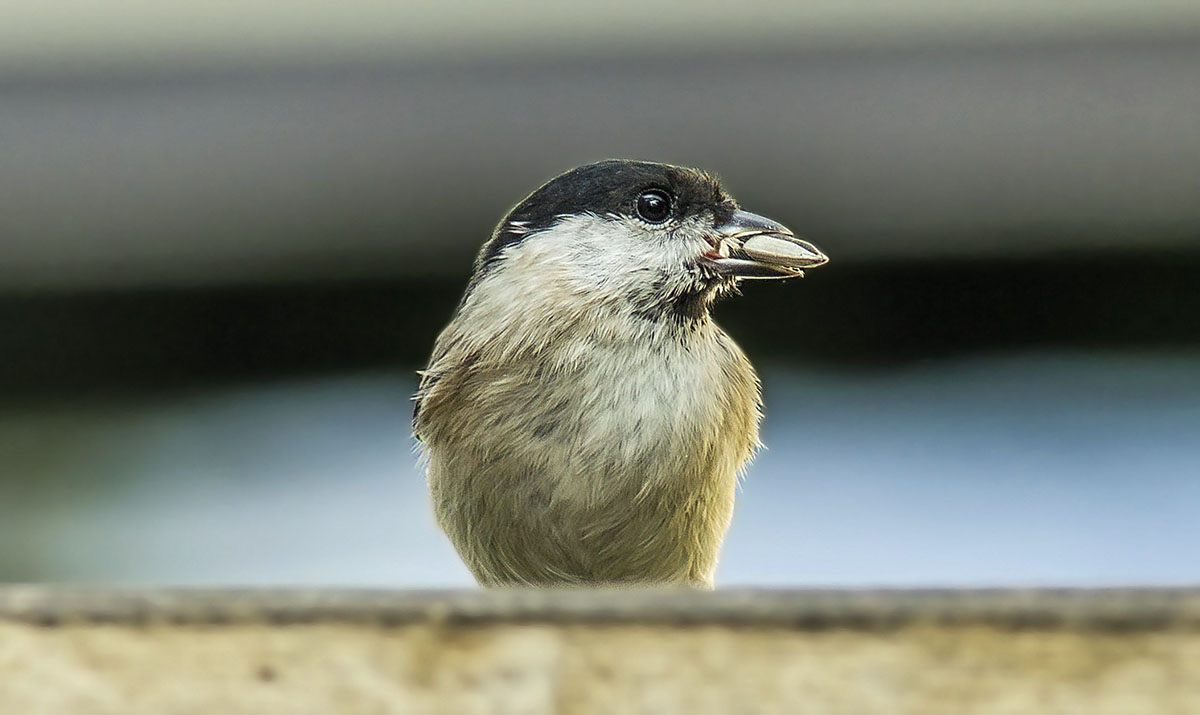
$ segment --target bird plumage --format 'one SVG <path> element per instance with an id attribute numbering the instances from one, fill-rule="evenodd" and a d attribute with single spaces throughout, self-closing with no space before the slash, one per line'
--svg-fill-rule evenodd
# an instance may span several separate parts
<path id="1" fill-rule="evenodd" d="M 601 162 L 559 176 L 516 205 L 482 249 L 466 294 L 436 344 L 416 397 L 414 431 L 423 444 L 436 518 L 482 584 L 665 583 L 711 587 L 721 540 L 730 522 L 738 476 L 758 445 L 759 381 L 742 351 L 708 316 L 709 303 L 737 283 L 721 266 L 745 263 L 719 256 L 726 249 L 713 231 L 744 214 L 710 174 L 648 162 Z M 669 198 L 669 220 L 647 221 L 643 215 L 662 207 L 644 198 L 648 190 Z"/>

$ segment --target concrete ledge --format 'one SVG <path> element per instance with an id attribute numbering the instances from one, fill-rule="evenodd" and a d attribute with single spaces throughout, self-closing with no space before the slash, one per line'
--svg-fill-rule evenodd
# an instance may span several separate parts
<path id="1" fill-rule="evenodd" d="M 1026 713 L 1033 712 L 1200 713 L 1200 590 L 1004 591 L 736 591 L 709 593 L 649 590 L 607 591 L 378 592 L 374 591 L 136 591 L 0 587 L 0 712 L 169 713 L 173 712 L 662 713 Z"/>
<path id="2" fill-rule="evenodd" d="M 950 626 L 987 625 L 1002 628 L 1068 628 L 1094 630 L 1200 629 L 1200 589 L 916 590 L 737 590 L 709 592 L 663 589 L 608 589 L 425 591 L 265 589 L 184 589 L 132 590 L 29 586 L 0 587 L 0 620 L 47 626 L 95 624 L 143 624 L 214 625 L 254 623 L 285 625 L 333 622 L 388 627 L 425 623 L 492 625 L 529 623 L 686 626 L 693 625 L 753 626 L 808 630 L 842 629 L 885 630 L 921 624 Z"/>

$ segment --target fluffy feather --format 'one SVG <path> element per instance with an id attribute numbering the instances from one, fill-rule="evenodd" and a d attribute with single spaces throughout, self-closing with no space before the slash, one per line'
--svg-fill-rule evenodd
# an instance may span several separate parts
<path id="1" fill-rule="evenodd" d="M 709 317 L 709 303 L 737 282 L 705 266 L 701 257 L 720 248 L 713 232 L 738 209 L 709 174 L 642 162 L 603 162 L 560 176 L 517 205 L 484 247 L 463 300 L 437 342 L 417 395 L 413 429 L 423 445 L 436 518 L 482 584 L 660 583 L 711 587 L 720 545 L 731 518 L 738 477 L 758 446 L 760 383 L 742 351 Z M 669 222 L 640 221 L 634 208 L 639 192 L 649 185 L 670 193 L 676 209 Z"/>

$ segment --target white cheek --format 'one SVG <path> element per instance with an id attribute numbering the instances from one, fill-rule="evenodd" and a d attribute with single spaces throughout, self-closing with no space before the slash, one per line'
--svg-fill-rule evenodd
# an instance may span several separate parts
<path id="1" fill-rule="evenodd" d="M 564 217 L 549 229 L 531 234 L 505 251 L 501 260 L 477 285 L 465 304 L 459 320 L 471 326 L 466 332 L 472 342 L 485 342 L 500 331 L 525 338 L 507 348 L 529 347 L 566 328 L 566 322 L 590 322 L 596 319 L 595 312 L 603 307 L 613 308 L 619 313 L 640 312 L 658 296 L 679 294 L 695 287 L 693 265 L 710 246 L 695 226 L 653 228 L 635 219 L 586 215 Z"/>
<path id="2" fill-rule="evenodd" d="M 650 227 L 634 219 L 615 217 L 577 216 L 564 219 L 551 230 L 527 239 L 531 249 L 538 243 L 536 250 L 541 260 L 557 263 L 583 288 L 591 290 L 601 286 L 618 293 L 628 290 L 640 290 L 651 282 L 676 273 L 682 274 L 684 267 L 698 255 L 697 247 L 679 239 L 668 229 Z"/>

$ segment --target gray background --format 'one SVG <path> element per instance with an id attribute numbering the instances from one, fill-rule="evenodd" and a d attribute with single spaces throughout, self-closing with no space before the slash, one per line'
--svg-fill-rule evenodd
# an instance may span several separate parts
<path id="1" fill-rule="evenodd" d="M 1100 2 L 1067 9 L 1013 1 L 976 8 L 911 0 L 887 5 L 806 3 L 795 7 L 617 3 L 574 11 L 539 3 L 511 7 L 307 3 L 173 9 L 124 0 L 80 7 L 72 17 L 20 6 L 0 34 L 0 579 L 201 584 L 467 585 L 470 579 L 432 523 L 407 426 L 416 371 L 465 282 L 473 252 L 507 208 L 546 178 L 577 163 L 615 156 L 657 159 L 714 169 L 748 208 L 784 221 L 833 258 L 802 281 L 750 287 L 718 313 L 762 370 L 767 398 L 766 449 L 748 472 L 718 578 L 722 584 L 859 585 L 1193 584 L 1197 577 L 1200 439 L 1200 249 L 1200 12 L 1193 3 Z"/>

